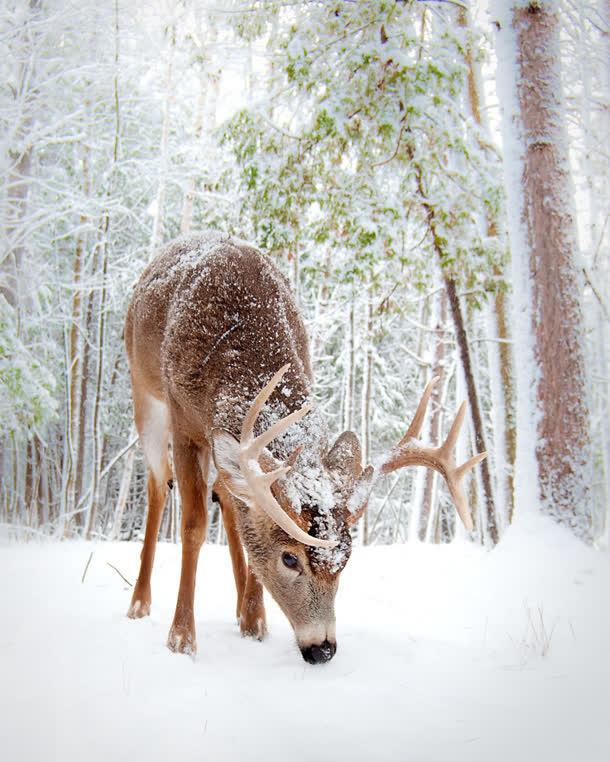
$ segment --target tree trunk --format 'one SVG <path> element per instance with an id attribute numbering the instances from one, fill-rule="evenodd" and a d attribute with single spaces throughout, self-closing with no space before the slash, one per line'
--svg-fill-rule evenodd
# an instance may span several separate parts
<path id="1" fill-rule="evenodd" d="M 172 28 L 166 77 L 166 88 L 164 104 L 164 117 L 161 142 L 161 164 L 156 202 L 156 206 L 151 240 L 150 259 L 152 259 L 162 240 L 162 232 L 163 212 L 165 201 L 168 167 L 169 132 L 171 105 L 173 97 L 173 84 L 172 80 L 173 58 L 175 43 L 175 28 Z"/>
<path id="2" fill-rule="evenodd" d="M 366 464 L 370 463 L 371 458 L 370 435 L 370 415 L 371 409 L 373 356 L 372 352 L 373 342 L 373 310 L 372 295 L 367 293 L 367 329 L 366 333 L 367 341 L 364 363 L 364 377 L 362 391 L 361 439 L 362 449 L 362 462 Z M 369 511 L 367 506 L 364 511 L 363 522 L 363 545 L 369 545 Z"/>
<path id="3" fill-rule="evenodd" d="M 86 339 L 83 338 L 84 327 L 82 303 L 83 299 L 83 262 L 86 246 L 86 236 L 85 227 L 88 221 L 85 214 L 81 214 L 80 221 L 82 230 L 77 235 L 74 258 L 73 275 L 73 295 L 71 319 L 66 357 L 68 385 L 67 406 L 68 404 L 63 460 L 64 495 L 63 497 L 64 511 L 71 513 L 78 501 L 79 482 L 82 481 L 82 458 L 83 450 L 80 439 L 84 434 L 80 425 L 81 411 L 85 385 L 83 381 L 86 374 L 86 368 L 83 362 L 83 357 Z M 83 172 L 83 191 L 86 199 L 90 194 L 89 161 L 90 148 L 85 146 L 82 164 Z"/>
<path id="4" fill-rule="evenodd" d="M 443 271 L 443 246 L 437 231 L 437 221 L 435 210 L 429 201 L 425 192 L 421 166 L 415 166 L 415 176 L 421 204 L 426 214 L 428 229 L 432 237 L 433 247 L 438 257 L 444 285 L 448 298 L 463 372 L 466 383 L 471 416 L 477 452 L 486 451 L 484 430 L 479 399 L 474 378 L 465 323 L 457 292 L 456 281 L 452 276 Z M 488 459 L 484 459 L 480 464 L 484 492 L 486 531 L 481 532 L 483 536 L 487 535 L 495 546 L 499 539 L 497 518 Z M 413 160 L 413 149 L 407 145 L 407 156 Z"/>
<path id="5" fill-rule="evenodd" d="M 507 519 L 511 524 L 514 511 L 514 472 L 516 459 L 517 437 L 516 406 L 516 392 L 514 360 L 510 337 L 507 302 L 506 294 L 500 291 L 494 299 L 494 309 L 496 333 L 498 340 L 498 349 L 500 368 L 500 379 L 502 392 L 504 413 L 504 458 L 507 469 L 506 479 Z"/>
<path id="6" fill-rule="evenodd" d="M 104 438 L 101 425 L 100 417 L 105 348 L 106 326 L 106 302 L 108 275 L 108 243 L 110 224 L 110 212 L 106 211 L 99 232 L 98 249 L 101 253 L 101 281 L 97 338 L 97 363 L 93 404 L 93 464 L 92 493 L 86 535 L 87 539 L 91 538 L 96 522 L 101 496 L 102 461 L 104 448 Z M 112 197 L 115 176 L 119 155 L 119 143 L 121 131 L 118 80 L 119 56 L 119 20 L 117 3 L 115 7 L 115 39 L 114 76 L 115 118 L 113 157 L 108 195 Z"/>
<path id="7" fill-rule="evenodd" d="M 204 123 L 208 122 L 207 130 L 211 133 L 216 125 L 216 104 L 218 96 L 220 80 L 219 74 L 207 73 L 201 76 L 199 97 L 194 120 L 194 143 L 200 144 Z M 193 220 L 194 204 L 197 182 L 197 173 L 193 172 L 187 180 L 187 187 L 183 207 L 183 212 L 180 233 L 184 234 L 190 232 Z M 164 139 L 167 144 L 166 128 L 164 123 Z M 166 116 L 167 125 L 169 125 L 169 107 Z M 168 69 L 168 78 L 171 73 Z"/>
<path id="8" fill-rule="evenodd" d="M 503 439 L 504 461 L 507 471 L 506 476 L 505 491 L 507 504 L 506 517 L 510 524 L 514 507 L 514 471 L 516 456 L 516 393 L 514 361 L 510 339 L 507 299 L 507 294 L 499 290 L 494 300 L 495 326 L 498 342 L 491 351 L 497 351 L 499 355 L 500 386 L 503 405 Z M 468 97 L 471 114 L 476 124 L 482 127 L 488 127 L 481 108 L 481 101 L 484 97 L 480 81 L 480 73 L 468 40 L 465 50 L 465 59 L 468 70 Z M 491 238 L 500 238 L 496 224 L 487 211 L 485 219 L 487 236 Z M 457 11 L 457 24 L 463 28 L 468 28 L 468 12 L 465 8 Z M 494 267 L 494 276 L 498 277 L 502 275 L 500 268 Z"/>
<path id="9" fill-rule="evenodd" d="M 104 349 L 105 342 L 107 277 L 108 255 L 106 238 L 109 220 L 107 215 L 104 229 L 101 233 L 101 239 L 99 245 L 102 253 L 101 282 L 96 341 L 96 373 L 94 383 L 93 406 L 93 432 L 92 439 L 93 445 L 92 468 L 92 495 L 85 539 L 90 540 L 94 530 L 100 503 L 101 476 L 103 445 L 103 436 L 100 419 L 101 409 L 102 383 L 104 367 Z"/>
<path id="10" fill-rule="evenodd" d="M 35 439 L 37 454 L 37 460 L 40 471 L 39 480 L 40 478 L 40 484 L 38 506 L 38 527 L 46 527 L 49 521 L 49 492 L 48 469 L 48 461 L 45 451 L 45 446 L 39 437 L 36 434 Z"/>
<path id="11" fill-rule="evenodd" d="M 430 469 L 426 469 L 422 504 L 419 522 L 419 539 L 424 542 L 430 538 L 431 518 L 436 511 L 431 510 L 436 503 L 435 497 L 437 492 L 434 487 L 438 479 L 436 472 Z M 436 342 L 432 376 L 442 376 L 445 363 L 445 329 L 447 321 L 447 298 L 446 291 L 441 291 L 438 296 L 437 319 L 435 328 Z M 433 389 L 429 405 L 432 412 L 429 425 L 429 441 L 434 443 L 442 441 L 441 436 L 442 411 L 441 404 L 442 387 L 437 384 Z"/>
<path id="12" fill-rule="evenodd" d="M 346 349 L 346 357 L 347 365 L 344 376 L 344 386 L 342 426 L 343 430 L 352 430 L 354 421 L 355 359 L 355 311 L 354 307 L 355 295 L 352 288 L 352 293 L 350 307 L 348 325 L 349 334 Z"/>
<path id="13" fill-rule="evenodd" d="M 475 439 L 476 452 L 486 451 L 483 421 L 472 366 L 464 319 L 457 293 L 455 280 L 445 277 L 444 281 L 456 334 L 456 339 L 462 364 Z M 488 459 L 484 459 L 480 465 L 486 510 L 485 516 L 486 524 L 484 528 L 483 537 L 487 533 L 494 545 L 498 543 L 499 537 Z"/>
<path id="14" fill-rule="evenodd" d="M 577 261 L 578 256 L 573 215 L 559 63 L 558 15 L 549 2 L 538 1 L 512 11 L 512 27 L 516 36 L 517 94 L 521 120 L 523 156 L 521 182 L 522 201 L 520 222 L 525 240 L 521 266 L 529 271 L 531 294 L 530 317 L 533 336 L 534 375 L 531 379 L 537 411 L 537 437 L 535 448 L 542 508 L 561 523 L 568 525 L 582 538 L 591 539 L 591 507 L 590 502 L 591 452 L 584 356 L 584 334 Z"/>

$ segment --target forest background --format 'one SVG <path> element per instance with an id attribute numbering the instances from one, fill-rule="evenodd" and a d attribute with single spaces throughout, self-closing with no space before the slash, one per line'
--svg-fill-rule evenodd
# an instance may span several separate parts
<path id="1" fill-rule="evenodd" d="M 289 277 L 302 309 L 310 337 L 318 400 L 334 434 L 349 427 L 359 434 L 367 461 L 401 438 L 427 379 L 441 374 L 425 437 L 439 442 L 461 398 L 468 398 L 470 413 L 459 456 L 486 449 L 490 456 L 469 484 L 475 541 L 492 546 L 519 512 L 542 509 L 587 541 L 608 546 L 609 391 L 608 144 L 610 2 L 603 0 L 474 3 L 422 1 L 304 2 L 61 0 L 1 1 L 0 158 L 0 522 L 4 533 L 22 538 L 41 535 L 137 539 L 146 513 L 145 471 L 132 423 L 128 368 L 122 342 L 123 319 L 134 284 L 159 244 L 189 231 L 211 226 L 250 240 L 269 253 Z M 459 532 L 448 496 L 433 474 L 400 472 L 375 495 L 357 531 L 363 543 L 387 543 L 415 539 L 447 543 Z M 175 489 L 160 534 L 168 540 L 179 538 L 180 499 Z M 224 542 L 218 512 L 211 505 L 208 542 Z"/>

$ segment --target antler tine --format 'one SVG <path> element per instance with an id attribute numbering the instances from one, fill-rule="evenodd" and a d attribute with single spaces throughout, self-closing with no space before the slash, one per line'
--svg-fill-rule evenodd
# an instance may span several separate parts
<path id="1" fill-rule="evenodd" d="M 464 401 L 460 406 L 454 420 L 449 432 L 444 442 L 438 450 L 445 456 L 450 456 L 456 445 L 466 412 L 466 402 Z"/>
<path id="2" fill-rule="evenodd" d="M 405 442 L 412 438 L 416 438 L 419 436 L 431 394 L 432 394 L 433 388 L 440 379 L 440 376 L 435 376 L 430 380 L 426 386 L 419 403 L 416 412 L 408 429 L 400 444 Z"/>
<path id="3" fill-rule="evenodd" d="M 470 470 L 476 465 L 487 457 L 488 453 L 485 451 L 474 456 L 457 468 L 456 473 L 457 478 L 461 480 L 466 473 Z"/>
<path id="4" fill-rule="evenodd" d="M 269 487 L 276 481 L 280 478 L 285 475 L 291 470 L 291 466 L 283 466 L 269 472 L 263 473 L 259 475 L 260 482 L 264 485 Z"/>
<path id="5" fill-rule="evenodd" d="M 466 402 L 462 402 L 445 441 L 438 447 L 426 447 L 416 440 L 421 428 L 433 386 L 439 380 L 437 376 L 427 384 L 412 422 L 403 438 L 384 460 L 380 468 L 381 473 L 388 473 L 409 465 L 422 465 L 437 471 L 444 477 L 459 515 L 468 531 L 472 531 L 473 524 L 462 482 L 466 473 L 487 456 L 486 452 L 477 454 L 458 467 L 454 461 L 453 454 L 466 412 Z"/>
<path id="6" fill-rule="evenodd" d="M 261 433 L 260 435 L 250 442 L 249 448 L 252 454 L 256 454 L 261 452 L 265 446 L 275 439 L 281 433 L 290 427 L 290 425 L 306 415 L 312 409 L 312 405 L 308 404 L 302 408 L 292 413 L 273 424 L 269 429 Z"/>
<path id="7" fill-rule="evenodd" d="M 253 438 L 253 431 L 255 422 L 263 406 L 272 393 L 279 382 L 291 365 L 288 363 L 278 370 L 267 384 L 259 393 L 254 400 L 244 419 L 242 426 L 241 438 L 242 442 L 249 444 Z"/>
<path id="8" fill-rule="evenodd" d="M 339 542 L 320 539 L 308 535 L 284 510 L 274 497 L 270 488 L 274 482 L 289 471 L 296 457 L 294 453 L 285 465 L 267 473 L 263 473 L 258 462 L 258 458 L 264 448 L 268 444 L 293 423 L 301 418 L 310 411 L 312 405 L 307 405 L 283 418 L 257 437 L 253 436 L 255 422 L 263 406 L 291 364 L 286 364 L 277 372 L 259 393 L 253 402 L 243 421 L 241 435 L 239 459 L 242 473 L 258 506 L 263 509 L 272 520 L 291 537 L 305 544 L 316 547 L 335 547 Z"/>
<path id="9" fill-rule="evenodd" d="M 294 464 L 298 456 L 304 449 L 304 445 L 299 445 L 286 460 L 284 464 L 286 468 L 291 468 Z"/>
<path id="10" fill-rule="evenodd" d="M 464 490 L 461 480 L 457 480 L 454 482 L 448 482 L 449 490 L 457 511 L 467 531 L 473 531 L 474 526 Z"/>
<path id="11" fill-rule="evenodd" d="M 289 362 L 278 371 L 256 397 L 244 419 L 242 426 L 241 440 L 252 456 L 259 454 L 265 446 L 287 429 L 295 422 L 304 416 L 311 410 L 312 406 L 308 405 L 290 414 L 274 424 L 268 429 L 255 438 L 253 432 L 256 420 L 263 406 L 275 389 L 277 385 L 290 366 Z"/>

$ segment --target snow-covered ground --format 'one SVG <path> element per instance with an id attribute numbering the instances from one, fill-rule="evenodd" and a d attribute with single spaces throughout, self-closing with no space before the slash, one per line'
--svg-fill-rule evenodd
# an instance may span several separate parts
<path id="1" fill-rule="evenodd" d="M 0 754 L 6 762 L 37 760 L 77 761 L 230 760 L 326 761 L 355 760 L 576 762 L 606 762 L 610 757 L 610 563 L 609 554 L 592 551 L 546 520 L 532 519 L 527 527 L 511 528 L 497 549 L 490 553 L 463 543 L 440 547 L 416 545 L 356 549 L 344 573 L 337 603 L 338 653 L 332 662 L 314 667 L 302 661 L 285 618 L 267 597 L 269 636 L 263 644 L 241 638 L 234 620 L 234 591 L 227 548 L 204 546 L 199 566 L 196 615 L 199 651 L 196 660 L 170 653 L 163 644 L 172 618 L 179 575 L 179 547 L 160 544 L 153 579 L 153 609 L 151 618 L 134 622 L 124 617 L 131 593 L 111 564 L 133 581 L 138 571 L 138 544 L 63 542 L 0 545 L 0 678 Z M 80 582 L 91 550 L 93 554 L 84 582 Z"/>

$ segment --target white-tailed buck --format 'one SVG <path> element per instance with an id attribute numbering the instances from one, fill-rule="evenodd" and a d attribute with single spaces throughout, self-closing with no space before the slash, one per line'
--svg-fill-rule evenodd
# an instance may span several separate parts
<path id="1" fill-rule="evenodd" d="M 291 623 L 304 659 L 312 664 L 330 660 L 336 651 L 334 603 L 339 577 L 351 553 L 350 529 L 363 513 L 376 478 L 407 465 L 425 465 L 443 474 L 463 523 L 470 531 L 472 523 L 461 482 L 464 474 L 485 456 L 483 452 L 458 468 L 451 457 L 466 408 L 463 404 L 445 442 L 440 448 L 424 447 L 417 441 L 435 378 L 427 385 L 412 423 L 401 441 L 375 467 L 362 468 L 360 447 L 356 435 L 345 431 L 329 448 L 326 422 L 313 402 L 313 380 L 305 329 L 290 288 L 270 258 L 244 242 L 216 233 L 190 235 L 172 243 L 149 265 L 137 285 L 127 313 L 125 339 L 131 374 L 136 424 L 148 467 L 148 515 L 140 569 L 128 614 L 131 618 L 149 615 L 151 602 L 150 580 L 159 525 L 172 475 L 168 450 L 169 442 L 182 502 L 182 565 L 177 605 L 167 644 L 172 651 L 195 653 L 194 597 L 197 560 L 206 532 L 206 500 L 210 454 L 214 459 L 218 476 L 212 488 L 213 499 L 219 501 L 226 530 L 237 591 L 237 613 L 242 633 L 262 640 L 266 627 L 261 585 L 265 585 Z"/>

